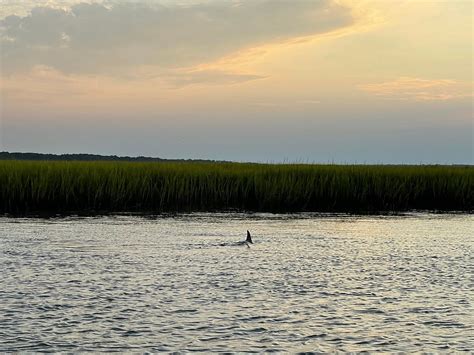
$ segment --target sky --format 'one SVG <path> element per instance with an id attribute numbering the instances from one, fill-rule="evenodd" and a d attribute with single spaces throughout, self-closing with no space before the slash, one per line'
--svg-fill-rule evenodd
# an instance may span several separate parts
<path id="1" fill-rule="evenodd" d="M 57 153 L 82 153 L 265 162 L 423 164 L 473 164 L 473 25 L 474 3 L 469 0 L 198 0 L 133 0 L 128 1 L 40 0 L 0 0 L 0 151 Z"/>

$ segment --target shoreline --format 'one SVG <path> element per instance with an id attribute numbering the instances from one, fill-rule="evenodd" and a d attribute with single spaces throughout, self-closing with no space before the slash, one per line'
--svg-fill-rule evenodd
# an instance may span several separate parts
<path id="1" fill-rule="evenodd" d="M 348 212 L 301 211 L 281 212 L 249 211 L 224 210 L 214 211 L 204 211 L 197 211 L 165 212 L 159 213 L 151 211 L 72 211 L 53 213 L 44 212 L 18 213 L 6 213 L 0 214 L 0 218 L 4 218 L 21 219 L 25 218 L 46 219 L 79 218 L 125 217 L 132 217 L 156 219 L 167 218 L 176 218 L 190 216 L 239 216 L 251 218 L 259 218 L 263 216 L 271 218 L 281 217 L 296 218 L 323 218 L 346 217 L 414 217 L 421 215 L 432 215 L 436 216 L 453 215 L 474 215 L 474 210 L 422 210 L 388 211 Z"/>

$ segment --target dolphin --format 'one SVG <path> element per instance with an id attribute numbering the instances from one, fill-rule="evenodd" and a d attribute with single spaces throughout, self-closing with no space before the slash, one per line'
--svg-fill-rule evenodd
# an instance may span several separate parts
<path id="1" fill-rule="evenodd" d="M 250 232 L 247 230 L 247 234 L 246 241 L 244 242 L 248 243 L 253 244 L 253 243 Z"/>
<path id="2" fill-rule="evenodd" d="M 250 248 L 250 244 L 253 244 L 252 238 L 250 233 L 247 229 L 247 235 L 246 240 L 237 242 L 233 244 L 230 244 L 230 245 L 238 246 L 245 245 L 249 248 Z M 220 246 L 224 246 L 229 245 L 229 244 L 223 243 L 221 243 Z"/>
<path id="3" fill-rule="evenodd" d="M 241 242 L 236 242 L 232 244 L 223 243 L 219 244 L 222 248 L 223 247 L 230 245 L 238 246 L 241 245 L 246 245 L 248 249 L 249 247 L 250 249 L 250 244 L 253 244 L 252 237 L 249 231 L 247 231 L 247 238 L 244 240 L 239 241 Z"/>
<path id="4" fill-rule="evenodd" d="M 241 242 L 239 242 L 239 245 L 245 245 L 249 248 L 250 248 L 250 244 L 254 244 L 253 243 L 250 232 L 247 229 L 247 236 L 245 241 Z"/>

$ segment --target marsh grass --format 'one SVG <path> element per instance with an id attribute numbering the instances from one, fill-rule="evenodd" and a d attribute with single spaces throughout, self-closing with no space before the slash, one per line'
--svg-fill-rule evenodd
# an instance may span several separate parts
<path id="1" fill-rule="evenodd" d="M 474 209 L 474 168 L 470 166 L 377 166 L 355 165 L 283 165 L 224 163 L 157 163 L 26 161 L 0 161 L 0 212 L 16 214 L 43 213 L 83 213 L 132 211 L 157 213 L 164 212 L 206 211 L 231 210 L 279 212 L 310 211 L 370 213 L 387 211 L 426 210 L 448 210 L 469 211 Z"/>

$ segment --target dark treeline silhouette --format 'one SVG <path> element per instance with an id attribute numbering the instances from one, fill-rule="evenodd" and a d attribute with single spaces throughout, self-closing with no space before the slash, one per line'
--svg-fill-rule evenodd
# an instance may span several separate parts
<path id="1" fill-rule="evenodd" d="M 55 154 L 35 153 L 29 152 L 25 153 L 21 152 L 8 152 L 4 151 L 0 153 L 0 160 L 18 160 L 41 161 L 112 161 L 135 162 L 213 162 L 218 162 L 213 160 L 197 159 L 166 159 L 155 157 L 150 157 L 140 156 L 136 157 L 109 155 L 87 154 Z"/>

